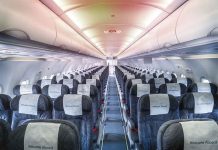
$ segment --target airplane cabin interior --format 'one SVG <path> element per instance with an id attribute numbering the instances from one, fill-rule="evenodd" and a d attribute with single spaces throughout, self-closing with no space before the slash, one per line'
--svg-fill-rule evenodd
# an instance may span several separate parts
<path id="1" fill-rule="evenodd" d="M 218 0 L 0 0 L 0 150 L 218 150 L 218 14 Z"/>

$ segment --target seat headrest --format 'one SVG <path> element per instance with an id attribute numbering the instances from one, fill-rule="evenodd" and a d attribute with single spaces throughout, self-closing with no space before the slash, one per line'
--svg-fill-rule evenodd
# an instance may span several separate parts
<path id="1" fill-rule="evenodd" d="M 189 87 L 192 83 L 193 82 L 192 79 L 188 78 L 184 78 L 178 77 L 179 78 L 174 78 L 170 81 L 173 83 L 179 83 L 183 84 L 187 87 Z"/>
<path id="2" fill-rule="evenodd" d="M 145 74 L 145 79 L 147 84 L 148 83 L 150 79 L 154 78 L 154 75 L 152 74 Z"/>
<path id="3" fill-rule="evenodd" d="M 74 75 L 73 74 L 69 74 L 68 77 L 69 79 L 73 79 L 74 77 Z"/>
<path id="4" fill-rule="evenodd" d="M 174 96 L 166 94 L 149 94 L 151 95 L 146 95 L 142 96 L 139 100 L 139 111 L 143 112 L 148 115 L 154 115 L 167 114 L 171 111 L 173 111 L 177 110 L 178 106 L 178 103 Z"/>
<path id="5" fill-rule="evenodd" d="M 60 84 L 53 84 L 45 86 L 42 90 L 42 94 L 46 95 L 53 99 L 58 97 L 59 96 L 66 94 L 69 94 L 69 90 L 68 86 Z"/>
<path id="6" fill-rule="evenodd" d="M 217 92 L 217 86 L 215 84 L 211 83 L 195 83 L 191 85 L 188 90 L 190 92 L 206 92 L 216 94 Z"/>
<path id="7" fill-rule="evenodd" d="M 70 88 L 73 88 L 74 84 L 79 84 L 79 82 L 77 80 L 73 79 L 62 79 L 62 81 L 61 79 L 59 83 L 67 86 Z"/>
<path id="8" fill-rule="evenodd" d="M 20 126 L 13 131 L 10 136 L 9 141 L 9 150 L 16 150 L 38 149 L 53 150 L 68 150 L 77 149 L 79 150 L 81 146 L 80 143 L 80 137 L 78 129 L 75 124 L 67 122 L 68 121 L 52 120 L 32 120 Z"/>
<path id="9" fill-rule="evenodd" d="M 91 85 L 89 84 L 78 84 L 77 93 L 78 94 L 83 95 L 90 96 L 91 90 Z"/>
<path id="10" fill-rule="evenodd" d="M 177 79 L 177 83 L 181 83 L 187 86 L 188 86 L 188 83 L 187 78 L 177 78 L 176 81 Z"/>
<path id="11" fill-rule="evenodd" d="M 142 79 L 128 79 L 125 84 L 126 88 L 130 89 L 133 85 L 138 84 L 142 84 Z"/>
<path id="12" fill-rule="evenodd" d="M 142 84 L 142 79 L 131 79 L 130 83 L 131 81 L 131 85 L 140 84 Z"/>
<path id="13" fill-rule="evenodd" d="M 58 84 L 60 80 L 64 79 L 68 79 L 68 77 L 62 74 L 61 75 L 55 76 L 56 81 Z"/>
<path id="14" fill-rule="evenodd" d="M 162 84 L 159 88 L 159 93 L 163 93 L 170 94 L 176 97 L 181 96 L 181 95 L 186 93 L 186 86 L 184 84 L 178 83 L 168 83 L 166 84 Z"/>
<path id="15" fill-rule="evenodd" d="M 162 73 L 164 74 L 160 74 L 158 78 L 167 78 L 169 80 L 173 79 L 172 78 L 172 74 Z"/>
<path id="16" fill-rule="evenodd" d="M 52 84 L 56 84 L 57 83 L 56 80 L 52 79 L 41 79 L 43 80 L 39 80 L 37 83 L 41 88 L 41 90 L 44 86 Z"/>
<path id="17" fill-rule="evenodd" d="M 95 79 L 100 80 L 100 75 L 95 74 L 97 75 L 92 75 L 92 79 Z"/>
<path id="18" fill-rule="evenodd" d="M 30 85 L 16 85 L 13 90 L 14 95 L 18 95 L 31 94 L 40 94 L 41 93 L 41 89 L 40 86 L 36 85 L 28 84 Z"/>
<path id="19" fill-rule="evenodd" d="M 158 132 L 157 141 L 157 149 L 160 150 L 212 150 L 217 150 L 218 146 L 218 125 L 214 120 L 206 119 L 196 119 L 192 120 L 176 120 L 165 122 L 160 128 Z"/>
<path id="20" fill-rule="evenodd" d="M 80 83 L 82 83 L 84 79 L 84 76 L 82 75 L 75 75 L 74 78 L 75 79 Z"/>
<path id="21" fill-rule="evenodd" d="M 86 79 L 86 84 L 88 84 L 96 86 L 100 86 L 99 83 L 100 85 L 99 80 L 95 79 Z"/>
<path id="22" fill-rule="evenodd" d="M 156 89 L 154 85 L 155 84 L 135 84 L 137 85 L 133 85 L 130 91 L 130 95 L 137 96 L 138 98 L 146 94 L 152 94 L 156 93 Z"/>
<path id="23" fill-rule="evenodd" d="M 180 109 L 182 110 L 184 109 L 189 111 L 189 112 L 197 114 L 212 113 L 214 109 L 218 109 L 218 96 L 216 94 L 206 93 L 187 93 L 181 98 Z"/>
<path id="24" fill-rule="evenodd" d="M 50 100 L 47 96 L 40 94 L 28 94 L 24 95 L 16 96 L 15 99 L 14 97 L 10 104 L 12 112 L 13 111 L 19 111 L 19 113 L 26 114 L 37 115 L 38 111 L 49 111 L 51 108 L 51 104 Z"/>
<path id="25" fill-rule="evenodd" d="M 91 97 L 92 97 L 92 98 L 97 96 L 98 94 L 98 90 L 96 86 L 88 84 L 78 84 L 77 93 L 77 94 L 84 95 Z"/>
<path id="26" fill-rule="evenodd" d="M 124 76 L 124 80 L 133 79 L 135 79 L 135 75 L 131 74 L 127 74 Z"/>
<path id="27" fill-rule="evenodd" d="M 181 88 L 180 84 L 173 83 L 170 83 L 166 84 L 167 89 L 167 93 L 172 95 L 175 96 L 181 96 Z"/>
<path id="28" fill-rule="evenodd" d="M 0 111 L 9 110 L 10 110 L 10 104 L 11 98 L 9 96 L 2 94 L 0 94 Z"/>
<path id="29" fill-rule="evenodd" d="M 165 78 L 152 78 L 154 79 L 150 79 L 148 83 L 151 84 L 155 84 L 155 87 L 157 88 L 161 87 L 159 86 L 163 84 L 169 83 L 169 80 Z"/>
<path id="30" fill-rule="evenodd" d="M 90 113 L 92 110 L 92 102 L 90 97 L 84 95 L 72 94 L 66 94 L 68 95 L 61 96 L 56 99 L 54 103 L 54 109 L 57 111 L 64 111 L 66 115 L 75 116 L 83 115 L 85 113 Z"/>

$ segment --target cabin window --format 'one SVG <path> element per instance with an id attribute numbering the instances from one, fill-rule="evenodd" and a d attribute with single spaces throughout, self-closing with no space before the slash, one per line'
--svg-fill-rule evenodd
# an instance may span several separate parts
<path id="1" fill-rule="evenodd" d="M 48 79 L 48 76 L 43 76 L 42 79 Z"/>
<path id="2" fill-rule="evenodd" d="M 180 76 L 181 78 L 185 78 L 187 77 L 183 74 L 181 74 Z"/>
<path id="3" fill-rule="evenodd" d="M 200 82 L 205 83 L 210 83 L 210 81 L 203 76 L 200 78 Z"/>
<path id="4" fill-rule="evenodd" d="M 25 80 L 20 82 L 21 85 L 25 85 L 30 84 L 30 81 L 29 80 Z"/>
<path id="5" fill-rule="evenodd" d="M 51 80 L 54 76 L 54 75 L 55 74 L 50 75 L 49 79 L 50 78 Z"/>

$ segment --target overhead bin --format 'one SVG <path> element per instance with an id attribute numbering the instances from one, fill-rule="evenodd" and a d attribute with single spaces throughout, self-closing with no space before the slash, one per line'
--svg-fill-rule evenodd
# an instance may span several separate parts
<path id="1" fill-rule="evenodd" d="M 54 14 L 53 15 L 53 16 L 57 31 L 57 35 L 55 40 L 54 45 L 60 47 L 64 49 L 69 49 L 75 51 L 75 52 L 84 53 L 84 54 L 89 53 L 90 55 L 97 56 L 99 55 L 97 51 L 93 51 L 94 47 L 92 46 L 76 32 L 67 24 L 62 20 Z"/>
<path id="2" fill-rule="evenodd" d="M 172 45 L 178 44 L 178 41 L 176 36 L 176 32 L 175 27 L 176 29 L 177 20 L 180 14 L 184 7 L 184 5 L 182 6 L 175 12 L 166 19 L 155 28 L 157 28 L 157 32 L 156 37 L 157 35 L 158 43 L 160 48 L 167 47 L 171 46 Z"/>
<path id="3" fill-rule="evenodd" d="M 199 0 L 201 1 L 195 0 L 190 0 L 192 1 L 188 1 L 180 15 L 178 19 L 177 25 L 176 28 L 176 32 L 179 42 L 183 42 L 190 41 L 196 39 L 203 38 L 201 37 L 206 37 L 211 34 L 209 33 L 212 31 L 216 28 L 218 27 L 218 10 L 217 12 L 218 1 L 216 0 Z"/>
<path id="4" fill-rule="evenodd" d="M 145 46 L 147 51 L 150 51 L 154 49 L 158 49 L 159 47 L 157 36 L 157 29 L 152 30 L 150 33 L 149 31 L 149 35 L 146 40 L 148 42 L 144 43 L 144 47 Z"/>
<path id="5" fill-rule="evenodd" d="M 139 54 L 143 52 L 147 52 L 150 51 L 154 49 L 158 49 L 159 47 L 158 40 L 156 34 L 156 29 L 153 30 L 143 37 L 128 49 L 124 52 L 123 51 L 122 57 L 126 57 L 130 56 L 134 52 L 135 55 Z"/>
<path id="6" fill-rule="evenodd" d="M 63 22 L 61 19 L 57 18 L 55 18 L 55 22 L 57 31 L 56 41 L 55 39 L 54 45 L 60 47 L 64 49 L 70 49 L 74 48 L 72 46 L 71 37 L 72 39 L 72 34 L 71 30 L 72 30 L 69 26 L 64 23 Z"/>
<path id="7" fill-rule="evenodd" d="M 0 7 L 0 32 L 4 32 L 12 34 L 11 35 L 19 38 L 20 37 L 22 33 L 27 35 L 30 40 L 36 41 L 52 45 L 54 43 L 56 34 L 55 24 L 51 16 L 51 12 L 47 9 L 44 7 L 37 1 L 28 2 L 27 0 L 22 0 L 16 1 L 12 0 L 8 0 L 6 1 L 2 1 Z"/>
<path id="8" fill-rule="evenodd" d="M 2 1 L 0 8 L 0 32 L 3 32 L 18 38 L 27 39 L 47 44 L 52 45 L 84 54 L 88 54 L 92 56 L 103 58 L 103 55 L 95 48 L 76 32 L 68 25 L 55 14 L 51 11 L 39 1 L 33 0 L 22 0 L 16 1 L 12 0 Z"/>
<path id="9" fill-rule="evenodd" d="M 217 12 L 218 0 L 203 0 L 199 1 L 195 0 L 188 1 L 179 8 L 153 29 L 149 33 L 143 37 L 117 58 L 122 58 L 127 57 L 131 55 L 136 55 L 135 52 L 137 48 L 137 54 L 141 54 L 155 50 L 167 48 L 177 44 L 181 44 L 181 43 L 198 39 L 207 37 L 211 35 L 218 35 L 218 20 L 215 18 L 218 18 L 218 10 Z M 197 42 L 201 45 L 202 43 Z M 158 42 L 158 46 L 156 46 L 157 44 Z"/>

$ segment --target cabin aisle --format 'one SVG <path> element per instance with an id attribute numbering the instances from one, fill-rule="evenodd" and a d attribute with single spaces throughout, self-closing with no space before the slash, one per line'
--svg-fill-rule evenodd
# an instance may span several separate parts
<path id="1" fill-rule="evenodd" d="M 120 105 L 119 94 L 116 82 L 116 79 L 114 75 L 110 75 L 108 79 L 108 83 L 106 93 L 106 97 L 104 117 L 104 136 L 102 148 L 104 150 L 112 150 L 110 149 L 117 150 L 125 150 L 127 149 L 126 138 L 124 130 L 124 124 L 121 113 L 121 109 Z"/>

